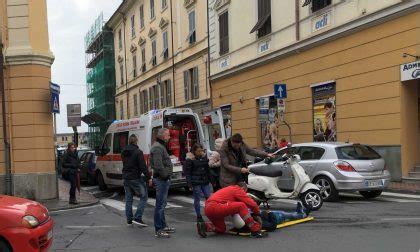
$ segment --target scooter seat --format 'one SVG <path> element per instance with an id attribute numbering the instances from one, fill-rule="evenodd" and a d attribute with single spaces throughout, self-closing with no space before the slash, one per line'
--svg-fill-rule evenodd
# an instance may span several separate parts
<path id="1" fill-rule="evenodd" d="M 277 177 L 282 176 L 282 171 L 280 167 L 270 166 L 256 166 L 258 167 L 254 167 L 250 168 L 250 172 L 251 172 L 256 175 L 260 176 L 273 177 Z"/>

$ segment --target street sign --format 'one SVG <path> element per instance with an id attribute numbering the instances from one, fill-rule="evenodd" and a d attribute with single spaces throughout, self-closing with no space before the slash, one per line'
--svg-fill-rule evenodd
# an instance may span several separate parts
<path id="1" fill-rule="evenodd" d="M 274 95 L 276 99 L 288 98 L 287 97 L 287 93 L 286 84 L 275 84 L 274 87 Z"/>
<path id="2" fill-rule="evenodd" d="M 76 127 L 81 126 L 81 104 L 67 104 L 67 117 L 68 127 Z"/>
<path id="3" fill-rule="evenodd" d="M 259 100 L 259 122 L 262 123 L 267 122 L 269 118 L 269 97 L 261 97 Z"/>
<path id="4" fill-rule="evenodd" d="M 50 83 L 50 101 L 51 113 L 60 113 L 59 95 L 60 93 L 60 86 L 51 82 Z"/>

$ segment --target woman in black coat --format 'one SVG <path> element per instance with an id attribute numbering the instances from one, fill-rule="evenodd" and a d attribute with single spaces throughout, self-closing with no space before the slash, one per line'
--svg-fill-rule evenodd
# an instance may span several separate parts
<path id="1" fill-rule="evenodd" d="M 195 144 L 192 148 L 191 153 L 187 153 L 187 158 L 185 164 L 185 171 L 188 185 L 193 192 L 194 198 L 194 205 L 197 217 L 197 221 L 203 221 L 202 216 L 200 210 L 200 202 L 201 192 L 207 200 L 209 198 L 211 193 L 210 188 L 210 174 L 209 161 L 205 154 L 203 147 L 199 144 Z"/>
<path id="2" fill-rule="evenodd" d="M 69 143 L 68 146 L 67 150 L 63 158 L 63 164 L 62 166 L 67 174 L 71 185 L 69 195 L 70 193 L 69 204 L 79 204 L 76 200 L 76 187 L 77 173 L 80 172 L 80 161 L 77 154 L 76 147 L 74 143 Z"/>

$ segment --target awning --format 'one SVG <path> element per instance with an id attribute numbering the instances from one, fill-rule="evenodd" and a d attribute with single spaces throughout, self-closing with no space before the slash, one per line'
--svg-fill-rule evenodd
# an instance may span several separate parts
<path id="1" fill-rule="evenodd" d="M 87 124 L 89 125 L 95 123 L 103 121 L 105 121 L 105 118 L 97 113 L 93 112 L 93 113 L 88 114 L 82 117 L 81 120 Z"/>
<path id="2" fill-rule="evenodd" d="M 271 16 L 270 12 L 269 14 L 267 14 L 259 20 L 258 21 L 256 25 L 254 26 L 250 32 L 251 33 L 256 32 L 254 31 L 258 30 L 263 27 L 266 22 L 268 21 Z"/>
<path id="3" fill-rule="evenodd" d="M 307 6 L 308 5 L 313 1 L 311 0 L 305 0 L 302 6 L 303 7 Z"/>

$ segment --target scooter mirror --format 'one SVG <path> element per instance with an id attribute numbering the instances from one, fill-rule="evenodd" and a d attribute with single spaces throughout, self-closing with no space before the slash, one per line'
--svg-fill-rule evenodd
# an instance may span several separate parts
<path id="1" fill-rule="evenodd" d="M 272 159 L 268 157 L 269 158 L 265 158 L 264 161 L 264 163 L 269 165 L 270 164 L 274 161 Z"/>
<path id="2" fill-rule="evenodd" d="M 291 148 L 292 146 L 291 142 L 290 144 L 289 142 L 287 145 L 288 148 Z"/>

